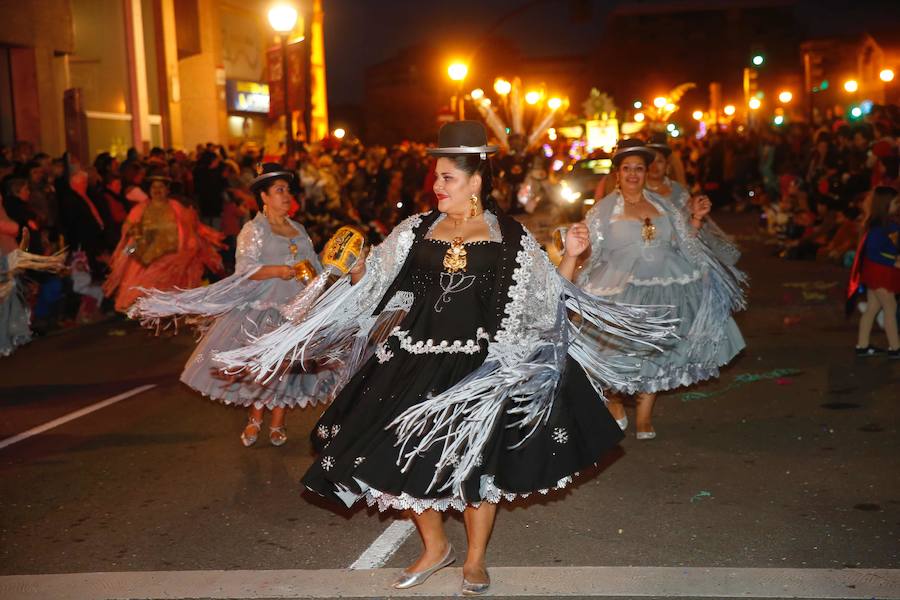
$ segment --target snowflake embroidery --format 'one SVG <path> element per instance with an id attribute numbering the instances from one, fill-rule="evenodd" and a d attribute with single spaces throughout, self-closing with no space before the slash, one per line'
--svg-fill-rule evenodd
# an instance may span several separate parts
<path id="1" fill-rule="evenodd" d="M 354 462 L 354 466 L 357 467 L 364 462 L 365 458 L 366 457 L 360 456 L 355 458 Z"/>
<path id="2" fill-rule="evenodd" d="M 564 444 L 568 442 L 569 437 L 567 432 L 565 428 L 562 427 L 558 427 L 553 430 L 552 436 L 553 440 L 560 444 Z"/>
<path id="3" fill-rule="evenodd" d="M 334 458 L 330 456 L 327 456 L 322 459 L 321 464 L 322 468 L 327 472 L 334 466 L 335 462 Z"/>
<path id="4" fill-rule="evenodd" d="M 375 353 L 378 363 L 382 364 L 390 360 L 394 355 L 392 351 L 388 348 L 387 339 L 385 342 L 378 346 Z"/>
<path id="5" fill-rule="evenodd" d="M 482 455 L 478 455 L 475 460 L 475 467 L 479 467 L 483 465 L 483 457 Z"/>
<path id="6" fill-rule="evenodd" d="M 328 439 L 329 435 L 329 430 L 327 426 L 323 425 L 319 425 L 317 428 L 317 436 L 321 439 Z"/>
<path id="7" fill-rule="evenodd" d="M 331 429 L 331 433 L 332 437 L 337 436 L 337 435 L 342 427 L 338 424 L 334 424 Z"/>

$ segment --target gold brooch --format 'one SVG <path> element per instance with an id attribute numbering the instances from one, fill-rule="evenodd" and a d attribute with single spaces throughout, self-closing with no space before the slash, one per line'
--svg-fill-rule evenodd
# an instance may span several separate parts
<path id="1" fill-rule="evenodd" d="M 656 227 L 648 216 L 644 221 L 641 232 L 642 238 L 645 242 L 651 241 L 655 238 L 656 232 Z"/>
<path id="2" fill-rule="evenodd" d="M 461 237 L 457 237 L 452 240 L 451 244 L 444 257 L 443 262 L 443 266 L 448 273 L 454 273 L 465 270 L 467 265 L 467 252 Z"/>

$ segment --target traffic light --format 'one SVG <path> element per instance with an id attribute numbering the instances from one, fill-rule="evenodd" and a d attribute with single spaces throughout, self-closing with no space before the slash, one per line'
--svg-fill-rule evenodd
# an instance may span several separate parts
<path id="1" fill-rule="evenodd" d="M 751 68 L 744 68 L 744 89 L 748 98 L 756 95 L 758 90 L 758 70 Z"/>
<path id="2" fill-rule="evenodd" d="M 829 83 L 825 80 L 824 71 L 823 58 L 822 54 L 815 52 L 808 52 L 806 56 L 809 71 L 808 76 L 808 81 L 812 83 L 813 87 L 811 91 L 815 92 L 827 89 Z"/>
<path id="3" fill-rule="evenodd" d="M 764 54 L 758 53 L 753 55 L 751 61 L 754 66 L 759 67 L 763 65 L 765 61 Z"/>

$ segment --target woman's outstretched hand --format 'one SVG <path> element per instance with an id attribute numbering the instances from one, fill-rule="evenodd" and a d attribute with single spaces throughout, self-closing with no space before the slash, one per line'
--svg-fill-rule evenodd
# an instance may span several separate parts
<path id="1" fill-rule="evenodd" d="M 584 222 L 580 222 L 569 227 L 565 241 L 565 255 L 573 258 L 581 255 L 589 248 L 590 244 L 589 230 Z"/>

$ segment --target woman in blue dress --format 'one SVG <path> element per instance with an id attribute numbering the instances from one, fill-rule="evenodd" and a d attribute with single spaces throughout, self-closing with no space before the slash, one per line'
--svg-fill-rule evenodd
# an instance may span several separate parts
<path id="1" fill-rule="evenodd" d="M 636 438 L 642 440 L 653 439 L 656 434 L 652 424 L 652 411 L 658 392 L 689 385 L 718 375 L 720 367 L 730 361 L 744 346 L 744 341 L 731 314 L 745 305 L 742 289 L 744 275 L 719 257 L 699 236 L 710 209 L 709 199 L 679 205 L 646 189 L 646 175 L 656 154 L 639 140 L 629 139 L 620 143 L 613 158 L 613 168 L 618 181 L 617 189 L 597 203 L 587 214 L 584 222 L 573 226 L 569 231 L 583 242 L 585 251 L 576 257 L 567 252 L 559 267 L 560 273 L 578 284 L 585 292 L 620 303 L 648 306 L 673 306 L 680 321 L 677 341 L 667 345 L 665 351 L 647 358 L 634 357 L 632 365 L 641 372 L 625 386 L 614 386 L 619 394 L 637 395 Z M 610 397 L 608 408 L 623 429 L 628 425 L 620 397 Z M 598 336 L 592 350 L 602 357 L 621 353 L 621 349 Z"/>
<path id="2" fill-rule="evenodd" d="M 216 353 L 239 347 L 249 342 L 251 337 L 261 335 L 280 326 L 285 321 L 280 310 L 305 287 L 308 280 L 322 269 L 305 228 L 287 216 L 291 206 L 294 175 L 275 163 L 268 163 L 250 186 L 265 209 L 243 227 L 237 239 L 236 270 L 234 274 L 207 287 L 172 292 L 154 291 L 138 300 L 129 312 L 130 316 L 141 319 L 148 324 L 157 324 L 161 319 L 186 316 L 214 318 L 187 363 L 180 380 L 203 395 L 226 404 L 249 408 L 249 419 L 241 435 L 242 444 L 249 447 L 255 443 L 261 428 L 264 409 L 272 412 L 269 430 L 270 443 L 280 447 L 287 439 L 284 423 L 286 408 L 311 406 L 326 400 L 332 392 L 333 376 L 328 370 L 307 373 L 297 369 L 264 384 L 249 378 L 223 372 L 213 358 Z"/>

